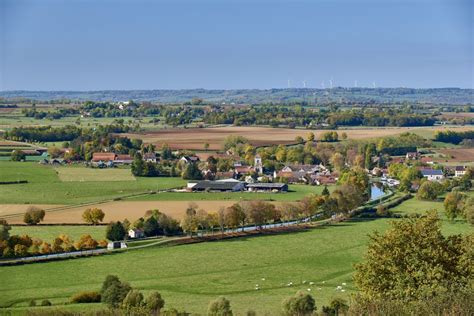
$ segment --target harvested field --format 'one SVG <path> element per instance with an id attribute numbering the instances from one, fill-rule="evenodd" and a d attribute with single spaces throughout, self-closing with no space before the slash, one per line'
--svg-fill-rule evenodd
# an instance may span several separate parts
<path id="1" fill-rule="evenodd" d="M 452 162 L 474 162 L 474 148 L 460 148 L 458 149 L 444 149 L 437 151 L 440 153 L 446 156 L 449 161 Z"/>
<path id="2" fill-rule="evenodd" d="M 166 143 L 173 149 L 179 149 L 202 150 L 204 147 L 204 143 L 208 143 L 211 150 L 218 150 L 222 149 L 225 136 L 233 135 L 239 135 L 248 139 L 252 145 L 257 146 L 285 144 L 293 144 L 296 136 L 302 136 L 304 139 L 310 131 L 316 134 L 316 139 L 329 130 L 313 130 L 293 129 L 262 127 L 247 127 L 229 126 L 227 127 L 203 128 L 175 129 L 167 129 L 155 132 L 150 132 L 141 134 L 135 133 L 122 134 L 130 138 L 137 138 L 141 139 L 146 143 L 151 143 L 161 146 L 161 144 Z M 432 135 L 433 131 L 448 129 L 460 130 L 454 127 L 435 126 L 437 127 L 403 127 L 367 128 L 341 129 L 337 130 L 338 133 L 346 132 L 349 139 L 363 139 L 396 135 L 405 132 L 414 132 Z M 471 129 L 473 128 L 463 127 L 461 129 Z"/>
<path id="3" fill-rule="evenodd" d="M 457 113 L 453 112 L 442 112 L 440 116 L 440 117 L 448 119 L 453 118 L 474 118 L 474 112 L 461 112 Z"/>
<path id="4" fill-rule="evenodd" d="M 83 223 L 82 216 L 83 211 L 89 207 L 97 207 L 102 209 L 105 214 L 104 222 L 118 220 L 122 221 L 127 217 L 131 222 L 143 216 L 147 210 L 154 209 L 158 209 L 162 212 L 176 219 L 180 220 L 184 216 L 185 211 L 190 201 L 116 201 L 90 206 L 85 206 L 77 207 L 56 211 L 48 212 L 48 209 L 57 209 L 61 205 L 36 205 L 43 208 L 47 211 L 44 222 L 46 224 L 71 223 Z M 30 205 L 12 204 L 0 205 L 0 217 L 5 216 L 9 223 L 18 224 L 22 223 L 22 214 Z M 214 212 L 218 211 L 220 207 L 228 207 L 237 201 L 201 201 L 195 202 L 199 207 L 209 212 Z"/>
<path id="5" fill-rule="evenodd" d="M 64 167 L 60 167 L 55 169 L 57 172 L 60 180 L 64 182 L 73 182 L 77 181 L 81 182 L 88 181 L 134 181 L 135 177 L 131 173 L 130 169 L 102 169 L 84 168 Z"/>

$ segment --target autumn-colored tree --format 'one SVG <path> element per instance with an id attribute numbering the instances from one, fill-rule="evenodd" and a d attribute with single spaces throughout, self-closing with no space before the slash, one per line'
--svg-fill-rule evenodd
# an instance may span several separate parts
<path id="1" fill-rule="evenodd" d="M 97 248 L 98 244 L 98 242 L 89 235 L 88 234 L 86 235 L 82 235 L 79 240 L 75 243 L 75 248 L 78 250 L 88 250 Z"/>
<path id="2" fill-rule="evenodd" d="M 345 161 L 344 157 L 341 153 L 337 152 L 333 154 L 330 160 L 331 164 L 334 168 L 335 170 L 340 172 L 341 171 L 343 170 L 345 165 Z"/>
<path id="3" fill-rule="evenodd" d="M 197 232 L 199 227 L 199 222 L 197 216 L 197 205 L 194 203 L 190 203 L 186 211 L 185 217 L 183 219 L 181 223 L 181 226 L 184 232 L 189 233 L 192 238 L 193 234 Z"/>
<path id="4" fill-rule="evenodd" d="M 474 240 L 474 235 L 463 236 L 457 235 L 446 237 L 441 233 L 440 224 L 436 211 L 432 211 L 420 218 L 393 221 L 390 228 L 383 234 L 377 232 L 370 235 L 370 242 L 364 262 L 356 265 L 354 279 L 362 297 L 368 299 L 407 300 L 428 299 L 448 292 L 453 293 L 468 289 L 473 278 L 472 259 Z"/>
<path id="5" fill-rule="evenodd" d="M 446 216 L 452 221 L 459 215 L 460 215 L 464 207 L 465 196 L 459 192 L 455 191 L 447 194 L 444 201 L 444 207 Z"/>
<path id="6" fill-rule="evenodd" d="M 82 217 L 85 222 L 89 224 L 96 225 L 101 222 L 102 222 L 105 216 L 105 214 L 101 209 L 97 208 L 88 208 L 83 212 Z"/>
<path id="7" fill-rule="evenodd" d="M 240 204 L 236 203 L 226 209 L 225 218 L 227 227 L 234 228 L 234 229 L 240 226 L 244 227 L 247 218 L 245 213 L 242 208 Z"/>
<path id="8" fill-rule="evenodd" d="M 39 248 L 40 253 L 43 254 L 48 254 L 52 252 L 51 246 L 50 244 L 46 242 L 42 242 L 41 246 Z"/>
<path id="9" fill-rule="evenodd" d="M 35 225 L 39 223 L 44 220 L 45 215 L 45 211 L 42 209 L 34 206 L 30 206 L 25 213 L 24 216 L 23 220 L 26 224 L 31 225 Z"/>

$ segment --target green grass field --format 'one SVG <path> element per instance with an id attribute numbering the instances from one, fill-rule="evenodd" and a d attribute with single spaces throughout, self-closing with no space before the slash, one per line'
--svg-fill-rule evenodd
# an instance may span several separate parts
<path id="1" fill-rule="evenodd" d="M 39 225 L 35 226 L 12 226 L 10 233 L 10 235 L 28 235 L 33 238 L 39 238 L 45 241 L 51 242 L 55 238 L 61 234 L 65 234 L 75 241 L 79 239 L 83 235 L 87 234 L 91 235 L 94 239 L 98 240 L 105 239 L 106 226 L 99 226 L 77 225 L 79 226 L 62 225 L 54 226 Z"/>
<path id="2" fill-rule="evenodd" d="M 131 173 L 130 169 L 119 169 L 115 168 L 111 169 L 107 168 L 101 169 L 94 168 L 72 167 L 59 167 L 55 169 L 57 171 L 59 179 L 64 182 L 73 182 L 80 181 L 78 182 L 101 181 L 135 181 L 135 177 Z"/>
<path id="3" fill-rule="evenodd" d="M 152 247 L 112 255 L 46 263 L 0 268 L 0 279 L 4 281 L 0 293 L 0 306 L 11 307 L 13 311 L 21 311 L 31 299 L 50 299 L 56 306 L 66 303 L 72 294 L 85 290 L 99 290 L 103 279 L 108 274 L 116 274 L 136 288 L 144 291 L 159 290 L 165 299 L 167 308 L 173 307 L 196 313 L 204 314 L 210 300 L 222 295 L 230 299 L 235 313 L 242 314 L 250 308 L 262 315 L 266 312 L 275 316 L 279 311 L 283 299 L 299 290 L 308 291 L 314 296 L 319 308 L 333 297 L 347 298 L 356 290 L 352 281 L 353 264 L 361 260 L 368 241 L 368 234 L 376 230 L 383 231 L 388 227 L 389 219 L 347 222 L 323 227 L 304 232 L 269 236 L 243 238 L 230 241 L 211 242 L 173 247 Z M 470 227 L 462 223 L 454 224 L 443 222 L 444 230 L 450 233 L 471 231 Z M 345 292 L 336 291 L 336 286 L 346 283 Z M 83 306 L 87 309 L 100 308 L 98 304 Z M 78 305 L 66 305 L 67 308 L 78 309 Z M 402 204 L 399 211 L 407 208 Z M 294 286 L 288 286 L 288 282 L 293 282 Z M 312 287 L 308 282 L 316 282 Z M 258 283 L 260 290 L 254 289 Z"/>
<path id="4" fill-rule="evenodd" d="M 140 178 L 129 181 L 109 181 L 88 181 L 62 182 L 58 175 L 58 173 L 53 167 L 40 165 L 32 162 L 0 162 L 0 181 L 28 180 L 28 184 L 0 185 L 0 203 L 11 204 L 22 204 L 26 203 L 47 204 L 74 204 L 112 199 L 132 194 L 137 194 L 146 192 L 152 190 L 158 190 L 184 186 L 186 182 L 179 178 L 168 178 L 164 177 L 154 178 Z M 112 169 L 111 172 L 116 172 L 123 174 L 123 169 Z M 85 167 L 81 169 L 90 172 Z"/>
<path id="5" fill-rule="evenodd" d="M 28 184 L 0 185 L 0 204 L 22 204 L 26 203 L 47 204 L 77 204 L 81 203 L 99 201 L 170 188 L 185 187 L 186 181 L 179 178 L 159 177 L 155 178 L 133 177 L 128 169 L 121 169 L 117 168 L 105 170 L 93 169 L 82 167 L 63 167 L 55 168 L 31 162 L 10 162 L 0 161 L 0 181 L 28 180 Z M 219 200 L 262 199 L 280 201 L 296 201 L 311 193 L 321 193 L 324 187 L 319 186 L 291 185 L 290 192 L 278 194 L 266 193 L 214 193 L 210 192 L 196 193 L 187 193 L 169 192 L 147 195 L 132 198 L 129 200 L 152 201 L 182 201 Z"/>

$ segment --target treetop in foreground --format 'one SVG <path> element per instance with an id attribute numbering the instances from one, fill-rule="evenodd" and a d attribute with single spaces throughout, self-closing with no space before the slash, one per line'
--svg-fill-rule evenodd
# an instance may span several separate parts
<path id="1" fill-rule="evenodd" d="M 391 227 L 383 234 L 376 232 L 369 237 L 371 241 L 365 256 L 365 262 L 356 265 L 354 279 L 360 291 L 361 297 L 370 300 L 393 300 L 412 301 L 428 299 L 453 293 L 459 293 L 472 291 L 472 280 L 474 276 L 474 269 L 472 263 L 474 252 L 474 233 L 466 236 L 456 235 L 446 237 L 442 235 L 440 228 L 440 221 L 435 211 L 431 211 L 421 218 L 396 221 L 391 222 Z"/>

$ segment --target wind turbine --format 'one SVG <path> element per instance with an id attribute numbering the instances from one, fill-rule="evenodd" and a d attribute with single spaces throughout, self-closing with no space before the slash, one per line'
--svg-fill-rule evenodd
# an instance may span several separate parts
<path id="1" fill-rule="evenodd" d="M 355 80 L 354 83 L 354 87 L 357 88 L 358 84 L 357 80 Z"/>
<path id="2" fill-rule="evenodd" d="M 323 89 L 325 89 L 325 84 L 323 80 L 321 83 L 322 90 Z"/>
<path id="3" fill-rule="evenodd" d="M 291 82 L 289 78 L 287 81 L 288 88 L 291 88 Z"/>
<path id="4" fill-rule="evenodd" d="M 302 81 L 303 87 L 304 88 L 306 88 L 306 80 L 304 80 Z"/>
<path id="5" fill-rule="evenodd" d="M 377 88 L 376 87 L 376 83 L 374 82 L 376 81 L 372 82 L 373 89 Z"/>
<path id="6" fill-rule="evenodd" d="M 334 88 L 333 87 L 333 81 L 332 76 L 330 80 L 329 79 L 330 89 Z"/>

